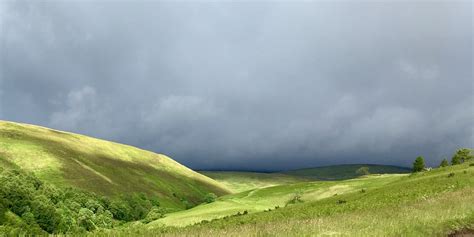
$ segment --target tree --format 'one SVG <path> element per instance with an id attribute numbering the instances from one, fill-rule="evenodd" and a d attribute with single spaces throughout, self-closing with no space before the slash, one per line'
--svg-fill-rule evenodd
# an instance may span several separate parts
<path id="1" fill-rule="evenodd" d="M 413 164 L 413 172 L 418 172 L 423 171 L 423 170 L 425 167 L 424 158 L 421 156 L 420 156 L 416 158 Z"/>
<path id="2" fill-rule="evenodd" d="M 455 154 L 453 156 L 451 161 L 452 165 L 457 165 L 469 160 L 473 158 L 474 156 L 469 153 L 471 153 L 470 149 L 462 148 L 458 150 L 457 150 Z"/>
<path id="3" fill-rule="evenodd" d="M 369 169 L 369 168 L 365 166 L 363 167 L 359 167 L 361 168 L 357 169 L 356 174 L 363 175 L 368 175 L 370 174 Z"/>
<path id="4" fill-rule="evenodd" d="M 5 215 L 8 209 L 7 208 L 5 204 L 4 203 L 5 201 L 0 196 L 0 225 L 2 225 L 6 218 L 5 219 Z"/>
<path id="5" fill-rule="evenodd" d="M 113 216 L 111 212 L 107 210 L 99 212 L 95 215 L 94 222 L 97 227 L 104 228 L 112 228 L 113 226 Z"/>
<path id="6" fill-rule="evenodd" d="M 447 159 L 443 159 L 440 164 L 439 167 L 445 167 L 449 166 L 448 160 Z"/>
<path id="7" fill-rule="evenodd" d="M 32 212 L 36 220 L 36 222 L 41 228 L 49 233 L 53 233 L 57 228 L 60 222 L 60 215 L 57 213 L 55 208 L 51 201 L 45 196 L 41 194 L 41 195 L 36 196 L 32 203 L 31 202 L 32 208 Z"/>
<path id="8" fill-rule="evenodd" d="M 211 203 L 215 201 L 217 197 L 216 194 L 212 193 L 208 193 L 204 198 L 204 201 L 208 203 Z"/>
<path id="9" fill-rule="evenodd" d="M 131 221 L 132 219 L 130 213 L 131 213 L 131 209 L 130 208 L 125 201 L 121 200 L 114 200 L 111 202 L 110 209 L 111 213 L 112 213 L 114 218 L 120 220 Z"/>
<path id="10" fill-rule="evenodd" d="M 79 212 L 77 221 L 78 225 L 82 227 L 88 231 L 91 231 L 96 229 L 96 226 L 94 222 L 93 221 L 94 217 L 94 213 L 90 210 L 86 208 L 81 208 Z"/>

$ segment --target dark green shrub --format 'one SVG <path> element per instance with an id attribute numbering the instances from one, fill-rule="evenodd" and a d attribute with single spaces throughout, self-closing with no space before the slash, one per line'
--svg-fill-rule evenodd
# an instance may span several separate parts
<path id="1" fill-rule="evenodd" d="M 143 223 L 148 223 L 153 221 L 164 217 L 165 211 L 163 208 L 157 207 L 153 207 L 149 212 L 143 221 Z"/>
<path id="2" fill-rule="evenodd" d="M 286 205 L 290 205 L 294 204 L 301 203 L 304 201 L 302 200 L 301 199 L 301 195 L 298 193 L 294 195 L 286 204 Z"/>
<path id="3" fill-rule="evenodd" d="M 357 169 L 356 174 L 361 175 L 368 175 L 370 174 L 369 169 L 369 167 L 365 167 L 365 166 L 363 167 L 359 167 L 361 168 Z"/>
<path id="4" fill-rule="evenodd" d="M 213 193 L 209 193 L 204 197 L 204 201 L 207 203 L 211 203 L 215 201 L 217 197 L 218 196 Z"/>
<path id="5" fill-rule="evenodd" d="M 194 207 L 190 202 L 186 200 L 182 200 L 182 202 L 185 207 L 185 209 L 192 209 L 190 208 Z"/>
<path id="6" fill-rule="evenodd" d="M 344 204 L 348 202 L 345 200 L 337 200 L 336 203 L 339 204 Z"/>

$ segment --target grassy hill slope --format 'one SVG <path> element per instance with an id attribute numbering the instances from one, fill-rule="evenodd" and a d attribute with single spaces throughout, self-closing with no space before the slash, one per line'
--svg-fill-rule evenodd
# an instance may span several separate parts
<path id="1" fill-rule="evenodd" d="M 444 236 L 454 229 L 467 228 L 474 228 L 474 169 L 474 165 L 468 163 L 410 175 L 376 175 L 352 180 L 302 183 L 270 187 L 222 197 L 214 203 L 202 205 L 189 210 L 169 214 L 164 218 L 149 224 L 150 230 L 130 228 L 121 233 L 151 234 L 162 233 L 169 233 L 174 236 L 179 235 L 216 236 L 305 236 L 309 235 L 320 236 L 332 235 L 341 236 Z M 180 226 L 214 218 L 217 220 L 183 228 L 164 228 L 163 225 Z M 293 202 L 295 195 L 299 195 L 301 201 Z M 244 211 L 249 211 L 247 215 L 235 215 Z M 271 207 L 272 211 L 261 211 Z M 221 217 L 234 215 L 230 219 Z M 295 203 L 284 207 L 287 203 Z M 278 204 L 281 208 L 275 209 Z"/>
<path id="2" fill-rule="evenodd" d="M 246 172 L 220 171 L 202 171 L 200 173 L 209 177 L 219 182 L 224 185 L 235 193 L 241 192 L 254 189 L 286 184 L 301 182 L 310 181 L 309 179 L 277 173 L 268 173 Z"/>
<path id="3" fill-rule="evenodd" d="M 376 188 L 398 180 L 405 175 L 380 175 L 357 179 L 342 181 L 320 181 L 306 182 L 275 186 L 255 189 L 240 193 L 221 197 L 216 202 L 199 206 L 188 210 L 168 214 L 165 218 L 159 219 L 154 223 L 158 225 L 175 226 L 184 226 L 198 223 L 204 220 L 211 220 L 233 215 L 239 212 L 242 213 L 246 211 L 252 213 L 262 212 L 266 210 L 285 207 L 288 203 L 293 203 L 313 201 L 347 193 L 360 191 L 361 189 Z"/>
<path id="4" fill-rule="evenodd" d="M 294 170 L 282 172 L 284 174 L 314 179 L 321 180 L 340 180 L 356 178 L 362 175 L 355 172 L 360 168 L 363 167 L 368 167 L 371 174 L 389 174 L 408 173 L 412 171 L 408 168 L 396 166 L 385 165 L 363 164 L 348 164 L 346 165 L 336 165 L 303 169 Z"/>
<path id="5" fill-rule="evenodd" d="M 193 203 L 199 203 L 206 194 L 210 192 L 220 195 L 229 193 L 226 187 L 214 180 L 191 170 L 164 155 L 158 154 L 133 147 L 97 139 L 81 135 L 54 130 L 37 126 L 10 122 L 0 121 L 0 166 L 18 168 L 25 171 L 33 173 L 42 180 L 61 186 L 71 186 L 104 195 L 111 196 L 133 192 L 141 192 L 159 196 L 163 206 L 179 208 L 184 208 L 181 198 Z"/>

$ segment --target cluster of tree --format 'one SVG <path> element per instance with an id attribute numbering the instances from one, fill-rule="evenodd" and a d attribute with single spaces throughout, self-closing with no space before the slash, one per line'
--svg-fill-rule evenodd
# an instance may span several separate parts
<path id="1" fill-rule="evenodd" d="M 471 150 L 466 148 L 463 148 L 456 151 L 451 160 L 451 165 L 458 165 L 471 160 L 474 160 L 474 154 L 471 154 Z M 419 172 L 424 170 L 425 168 L 425 162 L 423 157 L 419 155 L 415 160 L 413 164 L 413 172 Z M 447 159 L 443 159 L 440 164 L 439 167 L 444 167 L 449 166 L 449 163 Z"/>
<path id="2" fill-rule="evenodd" d="M 9 226 L 6 215 L 9 211 L 21 219 L 19 229 L 25 234 L 30 235 L 50 233 L 77 233 L 94 230 L 100 228 L 109 228 L 126 221 L 141 220 L 146 223 L 164 216 L 164 211 L 155 197 L 149 197 L 142 193 L 123 196 L 113 199 L 87 192 L 71 188 L 65 188 L 61 189 L 49 184 L 45 184 L 33 175 L 15 170 L 0 169 L 0 225 Z"/>
<path id="3" fill-rule="evenodd" d="M 462 164 L 463 163 L 470 160 L 474 159 L 474 154 L 471 154 L 471 150 L 470 149 L 462 148 L 464 149 L 459 149 L 453 156 L 451 160 L 451 164 L 454 165 Z"/>

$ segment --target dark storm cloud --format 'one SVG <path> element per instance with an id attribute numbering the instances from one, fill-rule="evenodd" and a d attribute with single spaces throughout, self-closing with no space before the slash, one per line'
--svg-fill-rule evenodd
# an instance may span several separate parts
<path id="1" fill-rule="evenodd" d="M 0 5 L 1 47 L 0 118 L 43 125 L 127 143 L 166 154 L 193 168 L 279 169 L 339 163 L 377 163 L 407 165 L 418 155 L 425 155 L 433 166 L 458 147 L 474 147 L 474 109 L 472 59 L 472 2 L 422 1 L 358 2 L 254 3 L 250 2 L 200 3 L 83 1 L 71 2 L 4 1 Z"/>

